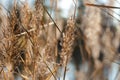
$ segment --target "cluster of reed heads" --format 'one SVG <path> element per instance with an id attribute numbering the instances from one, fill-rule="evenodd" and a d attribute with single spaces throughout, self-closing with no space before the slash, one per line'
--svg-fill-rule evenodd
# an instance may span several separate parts
<path id="1" fill-rule="evenodd" d="M 78 15 L 76 19 L 73 17 L 70 18 L 66 21 L 61 20 L 56 22 L 52 17 L 45 6 L 43 5 L 44 1 L 40 0 L 35 0 L 35 4 L 33 9 L 30 9 L 30 8 L 27 2 L 25 3 L 21 2 L 20 6 L 16 0 L 15 0 L 13 6 L 11 10 L 7 10 L 4 6 L 0 5 L 0 80 L 13 80 L 17 79 L 19 80 L 18 77 L 19 77 L 23 80 L 58 80 L 61 75 L 59 71 L 58 70 L 62 67 L 64 71 L 63 74 L 63 80 L 65 80 L 66 74 L 66 73 L 69 69 L 67 68 L 67 64 L 72 60 L 74 60 L 74 63 L 76 67 L 76 80 L 108 80 L 107 77 L 111 68 L 110 67 L 112 63 L 119 60 L 118 53 L 120 53 L 120 32 L 119 28 L 114 26 L 115 25 L 107 25 L 106 23 L 110 24 L 111 17 L 105 15 L 103 8 L 92 7 L 84 5 L 86 7 L 84 11 L 85 14 L 82 14 Z M 83 70 L 79 67 L 84 65 L 87 64 L 87 65 L 83 67 L 87 67 L 87 71 Z M 80 7 L 77 12 L 82 11 Z M 106 74 L 104 73 L 107 72 Z"/>

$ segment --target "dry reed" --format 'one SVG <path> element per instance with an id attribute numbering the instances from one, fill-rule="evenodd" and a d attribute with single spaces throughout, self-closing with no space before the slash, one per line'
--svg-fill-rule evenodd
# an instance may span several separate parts
<path id="1" fill-rule="evenodd" d="M 105 10 L 100 8 L 85 5 L 85 14 L 78 15 L 77 19 L 81 21 L 77 25 L 77 21 L 75 19 L 75 14 L 73 15 L 74 19 L 72 18 L 68 19 L 66 24 L 62 24 L 62 22 L 65 23 L 63 19 L 56 21 L 52 17 L 47 8 L 45 7 L 44 2 L 46 0 L 35 0 L 35 4 L 33 9 L 30 9 L 30 7 L 27 2 L 23 3 L 15 0 L 13 6 L 10 11 L 5 8 L 3 7 L 5 6 L 0 6 L 0 80 L 16 80 L 18 76 L 19 77 L 23 80 L 57 80 L 60 76 L 58 71 L 61 66 L 64 68 L 63 79 L 64 80 L 66 79 L 67 67 L 68 63 L 73 59 L 72 56 L 74 54 L 75 46 L 78 45 L 78 48 L 80 56 L 82 62 L 80 64 L 80 70 L 76 69 L 79 74 L 76 75 L 81 77 L 77 79 L 80 80 L 101 80 L 101 79 L 105 80 L 109 77 L 104 76 L 104 70 L 106 66 L 111 66 L 112 62 L 117 61 L 119 61 L 119 57 L 117 57 L 119 52 L 120 42 L 120 33 L 119 29 L 115 28 L 109 28 L 109 26 L 111 26 L 112 19 L 108 16 L 101 12 Z M 59 41 L 58 43 L 59 38 L 61 41 L 61 45 L 62 49 L 60 51 L 58 47 Z M 77 66 L 80 61 L 76 62 L 75 62 Z M 95 0 L 91 0 L 91 2 L 95 3 Z M 54 4 L 54 0 L 50 2 Z M 108 25 L 104 21 L 108 21 Z M 57 16 L 54 17 L 60 17 L 57 13 Z M 80 59 L 75 59 L 77 60 L 75 61 L 80 60 Z M 57 62 L 59 59 L 60 63 Z M 86 0 L 82 2 L 87 2 Z M 60 59 L 58 58 L 59 56 L 60 54 Z M 83 57 L 85 57 L 84 60 L 83 59 L 82 61 Z M 55 2 L 56 6 L 58 5 Z M 57 24 L 60 23 L 60 25 Z M 109 75 L 109 73 L 106 74 Z M 20 3 L 22 4 L 17 4 Z M 108 20 L 110 19 L 111 21 Z M 81 30 L 76 30 L 79 29 Z M 77 58 L 79 57 L 74 57 Z"/>

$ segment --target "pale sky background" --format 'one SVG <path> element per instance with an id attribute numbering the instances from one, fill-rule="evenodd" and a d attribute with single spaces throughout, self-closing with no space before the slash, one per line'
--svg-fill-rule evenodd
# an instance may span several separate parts
<path id="1" fill-rule="evenodd" d="M 60 16 L 67 18 L 74 14 L 75 13 L 68 13 L 70 12 L 74 12 L 70 10 L 74 10 L 75 7 L 74 6 L 73 0 L 58 0 L 58 9 L 59 8 L 63 11 L 61 13 L 62 15 Z M 8 5 L 13 3 L 14 0 L 0 0 L 0 4 L 1 3 L 6 7 L 8 7 Z M 36 0 L 21 0 L 20 1 L 24 2 L 25 1 L 29 1 L 27 2 L 31 5 L 33 5 L 33 2 Z M 96 0 L 100 3 L 107 3 L 108 0 Z M 50 0 L 45 0 L 48 6 Z M 76 1 L 78 0 L 74 0 Z M 68 16 L 68 14 L 69 14 L 69 15 Z M 19 1 L 19 0 L 18 0 L 18 1 Z"/>

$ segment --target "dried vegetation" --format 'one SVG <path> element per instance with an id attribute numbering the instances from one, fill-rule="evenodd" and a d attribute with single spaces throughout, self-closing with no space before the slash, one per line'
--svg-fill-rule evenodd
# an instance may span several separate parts
<path id="1" fill-rule="evenodd" d="M 15 80 L 19 77 L 23 80 L 59 80 L 60 74 L 59 70 L 62 66 L 64 72 L 63 73 L 63 80 L 65 80 L 66 74 L 68 70 L 67 65 L 70 61 L 74 60 L 74 63 L 76 67 L 76 80 L 108 80 L 108 76 L 111 69 L 111 66 L 113 62 L 119 62 L 120 44 L 120 31 L 115 26 L 110 24 L 112 19 L 113 18 L 107 15 L 106 16 L 105 10 L 104 8 L 100 8 L 83 5 L 85 6 L 85 10 L 81 10 L 84 9 L 79 7 L 78 12 L 83 11 L 84 11 L 84 14 L 81 13 L 77 15 L 77 16 L 76 20 L 74 15 L 69 19 L 66 21 L 61 19 L 56 21 L 52 18 L 46 7 L 43 5 L 44 1 L 40 0 L 35 0 L 35 5 L 34 9 L 30 9 L 30 8 L 27 2 L 23 4 L 24 3 L 14 0 L 14 4 L 10 11 L 6 9 L 1 5 L 0 8 L 0 80 Z M 92 3 L 95 3 L 95 0 L 91 0 Z M 54 4 L 54 0 L 50 2 Z M 85 0 L 83 3 L 89 2 Z M 22 4 L 20 6 L 18 2 Z M 117 77 L 120 76 L 119 73 Z M 60 18 L 58 16 L 58 15 L 56 17 Z"/>

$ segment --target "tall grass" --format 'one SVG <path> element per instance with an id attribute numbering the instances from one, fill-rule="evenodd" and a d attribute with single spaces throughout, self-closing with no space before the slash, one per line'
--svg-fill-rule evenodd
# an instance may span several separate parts
<path id="1" fill-rule="evenodd" d="M 73 16 L 69 19 L 54 20 L 49 12 L 47 8 L 44 4 L 44 0 L 35 0 L 34 8 L 30 10 L 30 7 L 27 2 L 23 3 L 19 1 L 14 0 L 14 2 L 13 6 L 11 10 L 7 10 L 4 6 L 0 5 L 0 80 L 19 80 L 16 78 L 20 77 L 23 80 L 58 80 L 61 76 L 59 70 L 62 66 L 63 70 L 63 80 L 66 80 L 66 75 L 68 70 L 67 66 L 70 61 L 74 60 L 74 64 L 76 65 L 76 80 L 108 80 L 109 71 L 111 70 L 111 64 L 119 59 L 118 55 L 120 46 L 120 33 L 118 29 L 113 25 L 110 27 L 111 25 L 106 25 L 106 23 L 104 23 L 104 20 L 109 22 L 110 23 L 109 19 L 112 20 L 109 16 L 104 15 L 104 8 L 99 8 L 95 7 L 87 6 L 83 4 L 85 9 L 80 11 L 85 11 L 83 13 L 81 12 L 81 15 L 75 16 L 76 10 L 72 10 L 75 11 Z M 74 5 L 75 3 L 75 8 L 77 7 L 75 2 L 73 1 Z M 55 17 L 60 17 L 56 12 L 57 16 L 53 16 Z M 90 1 L 94 3 L 95 3 L 95 0 Z M 54 4 L 54 0 L 50 2 Z M 88 1 L 83 1 L 84 4 Z M 22 4 L 20 6 L 18 2 Z M 83 9 L 83 5 L 82 8 L 80 9 Z M 107 67 L 108 69 L 105 68 Z"/>

